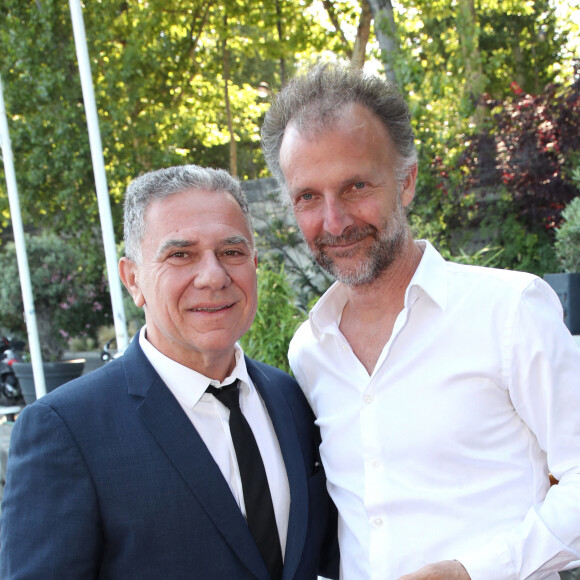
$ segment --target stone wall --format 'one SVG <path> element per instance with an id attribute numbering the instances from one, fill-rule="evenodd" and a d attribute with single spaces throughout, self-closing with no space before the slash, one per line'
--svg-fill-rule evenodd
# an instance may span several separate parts
<path id="1" fill-rule="evenodd" d="M 256 246 L 258 250 L 259 259 L 264 259 L 267 254 L 272 252 L 282 256 L 285 264 L 285 271 L 298 296 L 298 301 L 304 305 L 311 299 L 313 294 L 320 294 L 330 285 L 330 279 L 313 261 L 302 239 L 291 210 L 284 207 L 277 198 L 278 187 L 274 177 L 243 181 L 242 187 L 248 199 L 256 233 Z M 295 243 L 282 245 L 279 239 L 283 239 L 287 236 L 294 239 Z M 283 236 L 277 236 L 276 228 L 284 228 Z"/>
<path id="2" fill-rule="evenodd" d="M 290 211 L 286 211 L 278 200 L 277 195 L 278 185 L 273 177 L 259 179 L 242 181 L 242 188 L 247 196 L 250 207 L 255 229 L 260 234 L 265 233 L 268 229 L 268 225 L 272 222 L 274 218 L 280 219 L 284 224 L 290 227 L 296 225 Z"/>

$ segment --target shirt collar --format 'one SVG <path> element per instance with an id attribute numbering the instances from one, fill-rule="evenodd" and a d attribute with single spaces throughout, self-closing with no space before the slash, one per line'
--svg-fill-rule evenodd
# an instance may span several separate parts
<path id="1" fill-rule="evenodd" d="M 424 254 L 405 292 L 405 308 L 411 308 L 414 303 L 422 294 L 430 297 L 432 301 L 442 309 L 445 309 L 447 302 L 447 275 L 446 262 L 429 241 L 421 239 L 415 242 Z M 347 301 L 346 286 L 336 281 L 324 294 L 312 309 L 309 315 L 310 321 L 313 331 L 318 333 L 338 331 L 343 309 Z"/>
<path id="2" fill-rule="evenodd" d="M 311 310 L 309 314 L 309 318 L 312 328 L 315 333 L 332 332 L 332 330 L 338 331 L 338 326 L 340 323 L 342 312 L 347 301 L 346 286 L 339 282 L 335 282 L 322 296 Z"/>
<path id="3" fill-rule="evenodd" d="M 447 303 L 447 271 L 446 262 L 436 249 L 432 245 L 429 241 L 421 239 L 416 241 L 417 246 L 422 250 L 423 254 L 422 258 L 405 293 L 405 307 L 410 308 L 414 302 L 418 299 L 421 294 L 428 296 L 437 306 L 444 310 Z"/>
<path id="4" fill-rule="evenodd" d="M 156 349 L 146 338 L 146 326 L 144 326 L 139 334 L 139 343 L 145 355 L 161 378 L 173 394 L 184 407 L 192 409 L 202 397 L 210 384 L 217 387 L 232 383 L 235 379 L 239 379 L 241 389 L 250 390 L 253 386 L 246 367 L 243 351 L 237 342 L 234 346 L 236 364 L 230 375 L 221 382 L 206 376 L 171 359 Z"/>

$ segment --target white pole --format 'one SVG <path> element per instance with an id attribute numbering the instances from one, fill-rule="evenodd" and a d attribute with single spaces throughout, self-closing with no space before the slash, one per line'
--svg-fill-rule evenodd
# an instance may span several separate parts
<path id="1" fill-rule="evenodd" d="M 106 178 L 98 118 L 84 24 L 80 0 L 70 0 L 71 15 L 86 115 L 99 210 L 106 262 L 116 335 L 117 347 L 121 351 L 128 345 L 128 338 L 121 286 L 118 274 L 115 241 L 107 182 Z"/>
<path id="2" fill-rule="evenodd" d="M 2 150 L 13 231 L 24 307 L 25 322 L 26 322 L 36 395 L 37 400 L 46 394 L 46 390 L 44 372 L 31 284 L 29 268 L 25 244 L 23 227 L 20 209 L 14 165 L 6 111 L 3 93 L 2 82 L 0 76 L 0 142 Z"/>

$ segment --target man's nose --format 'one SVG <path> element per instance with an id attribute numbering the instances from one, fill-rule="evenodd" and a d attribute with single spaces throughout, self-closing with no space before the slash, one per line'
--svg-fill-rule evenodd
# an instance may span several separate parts
<path id="1" fill-rule="evenodd" d="M 198 272 L 195 277 L 194 282 L 194 286 L 199 289 L 208 287 L 214 290 L 219 290 L 227 286 L 231 283 L 231 279 L 226 269 L 214 252 L 206 252 L 199 261 L 198 265 Z"/>
<path id="2" fill-rule="evenodd" d="M 330 234 L 337 236 L 342 235 L 345 230 L 346 229 L 354 224 L 354 220 L 349 210 L 344 201 L 329 196 L 325 201 L 323 210 L 324 214 L 324 229 Z"/>

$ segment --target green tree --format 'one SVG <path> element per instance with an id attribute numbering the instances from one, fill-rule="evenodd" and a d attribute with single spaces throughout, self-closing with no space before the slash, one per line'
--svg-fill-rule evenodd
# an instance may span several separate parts
<path id="1" fill-rule="evenodd" d="M 573 199 L 565 208 L 562 213 L 563 220 L 555 232 L 556 238 L 555 247 L 561 268 L 565 272 L 571 273 L 580 272 L 580 196 Z M 580 182 L 580 168 L 578 171 L 579 177 L 578 181 Z"/>
<path id="2" fill-rule="evenodd" d="M 74 57 L 75 51 L 66 3 L 56 2 L 15 2 L 7 0 L 0 9 L 2 57 L 1 70 L 5 92 L 6 107 L 10 115 L 10 129 L 14 152 L 21 204 L 25 221 L 39 227 L 47 226 L 58 232 L 73 224 L 82 223 L 85 227 L 97 221 L 97 207 L 94 192 L 90 154 L 82 105 L 82 94 Z M 0 200 L 3 226 L 8 224 L 8 205 L 5 197 Z"/>
<path id="3" fill-rule="evenodd" d="M 287 353 L 289 342 L 297 328 L 306 318 L 306 313 L 295 305 L 296 296 L 285 275 L 284 268 L 279 266 L 274 262 L 264 262 L 258 268 L 258 310 L 252 326 L 240 341 L 245 353 L 251 357 L 289 372 Z"/>
<path id="4" fill-rule="evenodd" d="M 533 2 L 493 0 L 484 1 L 458 0 L 453 2 L 416 0 L 402 0 L 394 13 L 401 46 L 395 64 L 398 80 L 409 99 L 419 150 L 420 166 L 418 186 L 414 210 L 417 223 L 427 227 L 433 241 L 451 251 L 457 251 L 465 227 L 474 220 L 481 207 L 474 198 L 475 192 L 464 187 L 465 177 L 469 170 L 462 162 L 462 158 L 478 136 L 485 133 L 492 124 L 491 111 L 485 104 L 486 100 L 506 101 L 516 93 L 541 93 L 544 87 L 555 81 L 570 82 L 572 73 L 568 41 L 573 27 L 557 19 L 555 4 L 547 0 L 538 0 Z M 550 236 L 533 232 L 534 245 L 530 246 L 529 229 L 518 222 L 526 235 L 514 235 L 514 257 L 551 243 Z M 506 196 L 498 189 L 489 193 L 496 196 L 496 215 L 511 214 L 515 211 L 510 201 L 518 196 L 510 184 L 502 184 L 507 191 Z M 484 246 L 491 241 L 482 236 L 480 241 Z M 489 161 L 494 165 L 497 156 L 491 154 Z M 511 253 L 503 252 L 502 259 L 507 260 Z M 536 262 L 535 270 L 542 267 Z"/>
<path id="5" fill-rule="evenodd" d="M 110 303 L 101 269 L 87 266 L 84 254 L 78 245 L 52 235 L 26 236 L 27 250 L 36 319 L 42 356 L 46 362 L 58 360 L 62 357 L 70 337 L 85 336 L 96 338 L 97 328 L 111 322 Z M 27 335 L 23 314 L 24 309 L 14 243 L 9 243 L 0 256 L 0 267 L 3 273 L 0 282 L 0 325 L 21 336 Z"/>
<path id="6" fill-rule="evenodd" d="M 259 91 L 275 90 L 299 67 L 320 58 L 351 59 L 359 66 L 379 48 L 387 76 L 394 77 L 409 100 L 418 141 L 421 164 L 416 206 L 416 221 L 428 228 L 433 240 L 451 249 L 466 216 L 477 212 L 470 192 L 461 192 L 465 169 L 459 159 L 489 120 L 481 96 L 501 101 L 516 91 L 538 95 L 547 83 L 570 80 L 574 45 L 568 41 L 578 35 L 578 27 L 552 0 L 401 0 L 394 2 L 379 0 L 227 0 L 217 3 L 206 0 L 100 0 L 85 3 L 84 14 L 116 233 L 120 238 L 122 194 L 129 180 L 147 169 L 187 162 L 229 168 L 243 179 L 267 175 L 259 145 L 259 125 L 268 104 Z M 0 6 L 1 73 L 3 78 L 25 224 L 77 238 L 92 263 L 102 260 L 97 206 L 68 3 L 51 0 L 4 0 Z M 8 201 L 0 194 L 1 227 L 9 226 Z"/>
<path id="7" fill-rule="evenodd" d="M 347 51 L 340 41 L 317 22 L 312 3 L 227 0 L 218 4 L 207 0 L 162 0 L 137 1 L 102 0 L 85 4 L 84 16 L 114 218 L 119 233 L 122 194 L 129 180 L 146 169 L 187 162 L 229 168 L 243 178 L 256 178 L 266 173 L 259 145 L 259 124 L 268 103 L 259 95 L 259 86 L 279 87 L 285 71 L 307 55 L 325 50 Z M 1 73 L 3 77 L 24 221 L 55 232 L 75 232 L 94 241 L 98 222 L 90 155 L 68 3 L 54 0 L 5 0 L 0 8 Z M 6 198 L 0 200 L 5 227 L 9 221 Z"/>

